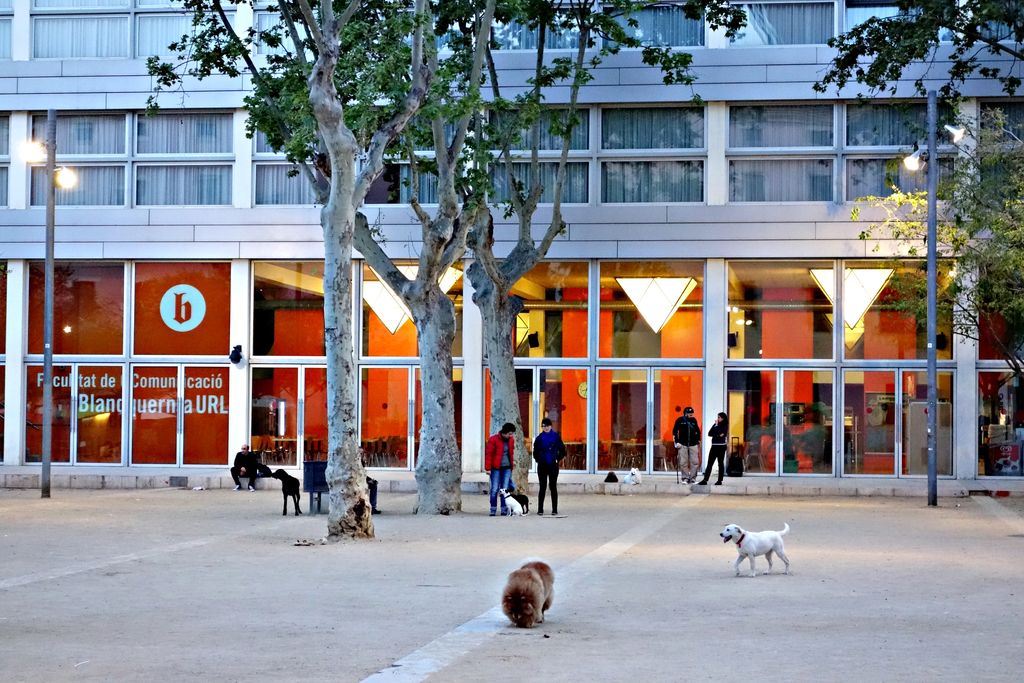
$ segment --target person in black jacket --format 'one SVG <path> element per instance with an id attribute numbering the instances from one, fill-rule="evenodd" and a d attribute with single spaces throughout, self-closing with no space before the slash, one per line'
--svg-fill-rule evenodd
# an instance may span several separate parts
<path id="1" fill-rule="evenodd" d="M 718 477 L 715 485 L 722 485 L 725 468 L 724 459 L 728 441 L 728 417 L 726 413 L 719 411 L 715 424 L 710 428 L 708 435 L 711 439 L 711 448 L 702 480 L 697 485 L 707 485 L 713 464 L 717 459 L 718 467 Z"/>
<path id="2" fill-rule="evenodd" d="M 677 450 L 677 476 L 681 473 L 682 478 L 688 483 L 694 483 L 700 464 L 700 453 L 701 433 L 699 425 L 694 416 L 694 409 L 688 406 L 684 409 L 683 416 L 677 419 L 673 427 L 673 434 L 674 444 Z"/>
<path id="3" fill-rule="evenodd" d="M 240 451 L 236 454 L 233 466 L 230 470 L 230 472 L 235 484 L 234 490 L 237 491 L 241 490 L 240 475 L 249 479 L 248 489 L 251 493 L 256 491 L 255 482 L 258 475 L 258 469 L 259 465 L 257 455 L 249 450 L 249 444 L 243 444 Z"/>
<path id="4" fill-rule="evenodd" d="M 566 456 L 566 448 L 559 434 L 553 430 L 552 421 L 546 417 L 541 422 L 541 432 L 536 438 L 533 445 L 533 456 L 537 464 L 537 471 L 539 480 L 538 515 L 543 515 L 546 490 L 550 483 L 552 515 L 558 515 L 558 499 L 556 487 L 560 461 Z"/>

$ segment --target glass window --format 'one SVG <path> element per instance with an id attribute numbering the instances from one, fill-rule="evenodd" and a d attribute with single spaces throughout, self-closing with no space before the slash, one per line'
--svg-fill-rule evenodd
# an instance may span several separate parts
<path id="1" fill-rule="evenodd" d="M 52 415 L 51 462 L 56 463 L 70 463 L 70 458 L 72 423 L 72 366 L 53 364 L 52 369 Z M 27 365 L 26 404 L 25 457 L 26 463 L 39 463 L 42 459 L 43 389 L 44 383 L 44 371 L 42 365 Z"/>
<path id="2" fill-rule="evenodd" d="M 902 446 L 903 452 L 902 475 L 926 475 L 928 468 L 927 441 L 928 404 L 927 397 L 928 386 L 926 371 L 903 372 L 902 383 L 903 417 L 903 431 Z M 952 457 L 952 387 L 953 383 L 952 372 L 937 372 L 937 403 L 936 460 L 938 475 L 951 476 L 953 472 Z"/>
<path id="3" fill-rule="evenodd" d="M 545 369 L 538 369 L 540 385 L 539 406 L 541 419 L 546 417 L 552 421 L 553 429 L 559 433 L 566 447 L 566 456 L 560 467 L 566 470 L 586 470 L 588 372 L 586 368 L 577 368 Z"/>
<path id="4" fill-rule="evenodd" d="M 230 300 L 230 263 L 188 263 L 157 262 L 135 264 L 134 353 L 142 355 L 214 355 L 222 358 L 231 348 L 229 336 Z"/>
<path id="5" fill-rule="evenodd" d="M 892 262 L 851 262 L 846 263 L 843 276 L 843 321 L 845 356 L 849 359 L 925 359 L 927 355 L 925 322 L 899 310 L 897 305 L 900 298 L 907 295 L 906 288 L 911 281 L 923 280 L 923 264 L 907 264 L 896 268 Z M 941 316 L 937 322 L 937 358 L 947 360 L 952 358 L 952 325 L 948 316 Z M 939 264 L 939 287 L 944 288 L 948 283 L 948 265 Z"/>
<path id="6" fill-rule="evenodd" d="M 633 467 L 646 470 L 647 420 L 647 371 L 643 369 L 622 369 L 610 370 L 598 369 L 598 453 L 597 470 L 609 470 L 628 471 Z"/>
<path id="7" fill-rule="evenodd" d="M 123 404 L 122 379 L 124 371 L 123 366 L 90 366 L 80 365 L 78 369 L 77 414 L 77 425 L 75 433 L 77 463 L 95 463 L 122 464 L 122 438 Z"/>
<path id="8" fill-rule="evenodd" d="M 562 203 L 586 203 L 588 199 L 588 176 L 589 164 L 585 162 L 569 162 L 566 166 L 565 178 L 562 190 Z M 543 191 L 539 203 L 549 204 L 553 202 L 557 164 L 553 162 L 542 162 L 539 166 Z M 490 171 L 495 194 L 494 200 L 498 202 L 508 201 L 510 196 L 504 164 L 495 164 Z M 513 163 L 513 177 L 528 188 L 532 180 L 532 172 L 529 163 L 522 162 Z"/>
<path id="9" fill-rule="evenodd" d="M 7 299 L 7 279 L 8 275 L 7 264 L 5 261 L 0 261 L 0 326 L 6 331 Z M 6 333 L 0 336 L 0 355 L 6 354 Z M 2 366 L 0 366 L 0 371 L 2 371 Z"/>
<path id="10" fill-rule="evenodd" d="M 588 264 L 584 262 L 560 262 L 543 260 L 515 284 L 511 292 L 523 300 L 524 308 L 517 317 L 514 341 L 516 357 L 585 358 L 588 354 Z"/>
<path id="11" fill-rule="evenodd" d="M 892 370 L 880 371 L 855 371 L 849 370 L 844 373 L 844 403 L 843 452 L 845 474 L 871 474 L 893 476 L 896 471 L 896 407 L 895 374 Z"/>
<path id="12" fill-rule="evenodd" d="M 667 108 L 609 108 L 601 110 L 602 126 L 602 149 L 611 150 L 654 149 L 699 149 L 704 147 L 704 108 L 692 107 Z"/>
<path id="13" fill-rule="evenodd" d="M 846 144 L 851 147 L 876 146 L 910 146 L 922 140 L 927 134 L 927 118 L 926 105 L 920 104 L 904 103 L 900 104 L 879 104 L 847 105 L 846 110 L 847 121 Z"/>
<path id="14" fill-rule="evenodd" d="M 361 368 L 361 447 L 370 466 L 408 468 L 409 404 L 409 368 Z"/>
<path id="15" fill-rule="evenodd" d="M 5 370 L 5 365 L 0 362 L 0 422 L 5 421 L 5 407 L 7 399 L 5 388 L 5 379 L 6 375 Z M 0 430 L 0 463 L 3 463 L 4 459 L 4 430 Z"/>
<path id="16" fill-rule="evenodd" d="M 536 50 L 539 44 L 540 36 L 539 27 L 530 28 L 529 26 L 515 22 L 503 23 L 496 20 L 493 25 L 492 33 L 493 39 L 501 50 Z M 578 31 L 572 28 L 553 31 L 548 30 L 545 35 L 545 49 L 563 50 L 568 49 L 576 49 L 579 44 L 579 36 Z"/>
<path id="17" fill-rule="evenodd" d="M 275 262 L 254 262 L 253 317 L 253 341 L 252 356 L 323 356 L 325 352 L 324 339 L 323 262 Z"/>
<path id="18" fill-rule="evenodd" d="M 9 119 L 5 116 L 0 116 L 0 206 L 7 206 L 8 202 L 8 167 L 10 151 L 9 148 Z"/>
<path id="19" fill-rule="evenodd" d="M 794 106 L 734 106 L 729 108 L 729 148 L 788 148 L 833 147 L 833 107 L 829 105 L 798 105 Z"/>
<path id="20" fill-rule="evenodd" d="M 327 459 L 328 430 L 327 425 L 327 381 L 325 368 L 305 368 L 305 399 L 303 407 L 304 461 L 321 461 Z"/>
<path id="21" fill-rule="evenodd" d="M 1011 372 L 978 372 L 979 391 L 978 396 L 979 430 L 978 439 L 979 457 L 978 476 L 1024 476 L 1022 464 L 1022 448 L 1024 444 L 1024 383 Z"/>
<path id="22" fill-rule="evenodd" d="M 825 359 L 833 357 L 832 325 L 833 307 L 827 292 L 833 277 L 834 262 L 747 262 L 735 261 L 729 263 L 729 295 L 728 336 L 729 358 L 764 359 L 792 358 Z"/>
<path id="23" fill-rule="evenodd" d="M 656 7 L 646 7 L 632 13 L 627 17 L 619 14 L 615 19 L 626 30 L 627 34 L 648 45 L 672 47 L 703 46 L 704 42 L 704 23 L 702 19 L 691 19 L 686 16 L 684 7 L 676 4 Z M 632 21 L 638 25 L 632 26 Z"/>
<path id="24" fill-rule="evenodd" d="M 264 55 L 272 54 L 281 55 L 286 54 L 287 51 L 283 45 L 271 47 L 262 38 L 262 33 L 274 33 L 279 39 L 287 41 L 285 32 L 273 30 L 281 24 L 279 12 L 273 11 L 260 11 L 255 13 L 255 27 L 259 34 L 259 39 L 257 43 L 257 54 Z"/>
<path id="25" fill-rule="evenodd" d="M 132 366 L 132 419 L 131 456 L 132 464 L 152 464 L 173 465 L 177 464 L 177 450 L 178 366 L 153 367 Z"/>
<path id="26" fill-rule="evenodd" d="M 734 160 L 729 161 L 730 202 L 770 202 L 833 201 L 833 159 L 785 159 L 763 160 Z"/>
<path id="27" fill-rule="evenodd" d="M 228 154 L 232 153 L 232 114 L 161 114 L 153 116 L 141 115 L 137 117 L 137 149 L 139 154 L 159 154 L 182 155 L 207 154 Z"/>
<path id="28" fill-rule="evenodd" d="M 693 407 L 698 418 L 703 414 L 703 395 L 702 372 L 698 370 L 675 370 L 655 369 L 654 374 L 654 462 L 653 467 L 654 471 L 673 471 L 677 469 L 677 450 L 674 445 L 673 429 L 677 419 L 683 415 L 683 410 L 688 406 Z"/>
<path id="29" fill-rule="evenodd" d="M 413 194 L 411 169 L 408 164 L 385 164 L 384 170 L 371 185 L 366 198 L 366 204 L 408 204 Z M 420 204 L 432 204 L 437 203 L 437 176 L 421 170 L 417 175 L 419 186 L 416 190 Z"/>
<path id="30" fill-rule="evenodd" d="M 900 11 L 895 1 L 875 0 L 846 0 L 845 30 L 849 31 L 872 18 L 887 18 L 900 15 Z"/>
<path id="31" fill-rule="evenodd" d="M 415 326 L 408 311 L 397 295 L 379 279 L 377 275 L 369 266 L 364 264 L 362 270 L 363 279 L 362 286 L 362 351 L 365 356 L 388 357 L 409 357 L 418 355 L 417 336 Z M 462 355 L 463 274 L 457 263 L 448 269 L 439 282 L 440 287 L 454 301 L 456 329 L 452 352 L 456 358 Z M 415 278 L 418 268 L 415 262 L 402 262 L 397 265 L 408 278 Z"/>
<path id="32" fill-rule="evenodd" d="M 982 104 L 983 122 L 985 118 L 985 114 L 991 115 L 993 111 L 999 109 L 1002 113 L 1004 127 L 1019 138 L 1024 139 L 1024 102 L 992 102 Z"/>
<path id="33" fill-rule="evenodd" d="M 456 443 L 460 451 L 462 447 L 462 398 L 463 394 L 462 375 L 462 368 L 454 367 L 452 373 L 453 408 L 454 412 L 452 417 Z M 423 399 L 420 369 L 416 368 L 415 373 L 415 402 L 413 432 L 414 461 L 411 465 L 415 466 L 420 446 L 420 436 L 423 413 Z"/>
<path id="34" fill-rule="evenodd" d="M 773 474 L 777 473 L 776 438 L 776 395 L 778 379 L 776 370 L 730 370 L 727 374 L 727 413 L 730 417 L 728 434 L 736 439 L 736 443 L 745 458 L 745 468 L 747 472 Z"/>
<path id="35" fill-rule="evenodd" d="M 282 466 L 296 466 L 297 460 L 298 368 L 267 368 L 252 368 L 251 389 L 251 449 L 259 454 L 262 463 L 272 468 Z"/>
<path id="36" fill-rule="evenodd" d="M 802 370 L 784 370 L 783 375 L 783 473 L 805 473 L 832 474 L 833 435 L 833 375 L 831 371 Z"/>
<path id="37" fill-rule="evenodd" d="M 55 190 L 55 200 L 57 206 L 122 206 L 126 203 L 124 198 L 125 180 L 125 166 L 75 165 L 67 165 L 78 178 L 74 186 L 66 189 L 58 186 Z M 36 166 L 31 168 L 31 206 L 45 206 L 47 202 L 47 192 L 49 188 L 45 167 Z"/>
<path id="38" fill-rule="evenodd" d="M 226 367 L 184 367 L 183 412 L 183 465 L 226 465 L 228 458 L 229 376 L 230 369 Z"/>
<path id="39" fill-rule="evenodd" d="M 128 16 L 82 15 L 78 16 L 54 16 L 32 17 L 32 38 L 33 58 L 129 58 L 128 39 L 130 28 Z"/>
<path id="40" fill-rule="evenodd" d="M 169 166 L 157 166 L 145 165 L 136 167 L 136 204 L 142 206 L 156 206 L 173 205 L 178 206 L 229 205 L 231 201 L 232 169 L 231 165 L 209 166 L 181 165 Z"/>
<path id="41" fill-rule="evenodd" d="M 663 161 L 605 161 L 601 163 L 602 179 L 602 202 L 611 203 L 703 202 L 704 164 L 703 160 L 667 160 Z"/>
<path id="42" fill-rule="evenodd" d="M 62 115 L 57 116 L 57 126 L 56 149 L 60 157 L 76 155 L 125 155 L 125 115 Z M 36 140 L 46 140 L 46 116 L 32 116 L 32 137 Z"/>
<path id="43" fill-rule="evenodd" d="M 808 2 L 798 3 L 771 2 L 746 4 L 739 5 L 747 15 L 746 25 L 730 40 L 733 46 L 755 46 L 809 44 L 824 44 L 833 35 L 834 23 L 834 6 L 833 2 L 821 3 Z"/>
<path id="44" fill-rule="evenodd" d="M 100 354 L 119 355 L 123 353 L 124 303 L 124 265 L 120 263 L 94 263 L 61 261 L 55 264 L 54 279 L 53 353 L 58 354 Z M 44 266 L 43 262 L 31 262 L 29 277 L 29 322 L 28 353 L 43 354 L 43 318 L 45 285 Z"/>
<path id="45" fill-rule="evenodd" d="M 703 294 L 703 263 L 691 261 L 665 261 L 661 262 L 605 262 L 601 264 L 600 297 L 600 329 L 599 356 L 603 358 L 701 358 L 703 354 L 703 320 L 702 316 Z"/>
<path id="46" fill-rule="evenodd" d="M 563 138 L 561 134 L 552 132 L 552 123 L 557 120 L 559 128 L 568 124 L 568 110 L 562 109 L 546 111 L 539 126 L 539 134 L 538 149 L 545 151 L 561 151 L 563 144 Z M 583 109 L 576 112 L 577 120 L 570 139 L 570 150 L 587 150 L 589 146 L 589 110 Z M 516 137 L 509 149 L 532 149 L 532 128 L 526 128 L 516 132 Z M 508 121 L 509 115 L 502 112 L 491 112 L 491 124 L 502 134 L 505 128 L 512 127 Z"/>
<path id="47" fill-rule="evenodd" d="M 136 57 L 161 56 L 168 56 L 175 53 L 167 47 L 172 43 L 179 41 L 183 35 L 189 35 L 192 31 L 191 17 L 183 13 L 181 14 L 141 14 L 136 17 Z"/>
<path id="48" fill-rule="evenodd" d="M 6 17 L 0 17 L 0 60 L 7 60 L 11 59 L 11 19 Z"/>
<path id="49" fill-rule="evenodd" d="M 295 167 L 290 164 L 256 164 L 255 169 L 255 205 L 313 205 L 317 199 L 308 179 L 300 173 L 295 173 Z"/>

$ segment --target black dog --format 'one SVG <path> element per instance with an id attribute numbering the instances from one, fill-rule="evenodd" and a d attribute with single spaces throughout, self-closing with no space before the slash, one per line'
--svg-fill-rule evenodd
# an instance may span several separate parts
<path id="1" fill-rule="evenodd" d="M 272 477 L 281 481 L 284 504 L 282 515 L 287 515 L 287 511 L 289 496 L 293 500 L 295 512 L 295 516 L 303 514 L 299 506 L 300 490 L 300 483 L 298 479 L 292 476 L 282 469 L 279 469 L 273 472 Z"/>

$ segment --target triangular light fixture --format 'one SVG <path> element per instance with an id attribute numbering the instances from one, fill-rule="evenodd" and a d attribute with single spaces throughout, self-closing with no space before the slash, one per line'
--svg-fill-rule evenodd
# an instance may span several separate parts
<path id="1" fill-rule="evenodd" d="M 893 268 L 847 268 L 844 272 L 844 289 L 843 316 L 846 326 L 852 330 L 857 327 L 894 272 Z M 830 302 L 835 304 L 834 278 L 833 269 L 811 269 L 810 274 Z"/>
<path id="2" fill-rule="evenodd" d="M 680 306 L 697 286 L 695 278 L 685 277 L 661 277 L 631 278 L 624 277 L 615 279 L 650 327 L 656 332 L 660 332 Z"/>
<path id="3" fill-rule="evenodd" d="M 391 334 L 395 334 L 402 326 L 411 319 L 411 315 L 401 298 L 390 289 L 375 271 L 371 268 L 377 278 L 375 281 L 364 281 L 362 290 L 364 300 L 370 308 L 378 317 Z M 447 294 L 462 276 L 462 271 L 449 267 L 442 275 L 438 282 L 442 291 Z M 400 265 L 397 269 L 412 281 L 418 273 L 418 265 Z"/>

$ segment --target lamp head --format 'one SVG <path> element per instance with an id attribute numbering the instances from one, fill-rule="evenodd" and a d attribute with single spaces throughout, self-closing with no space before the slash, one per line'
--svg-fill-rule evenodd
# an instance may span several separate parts
<path id="1" fill-rule="evenodd" d="M 946 124 L 943 129 L 949 134 L 951 142 L 955 144 L 959 143 L 966 136 L 966 128 L 962 126 L 957 127 L 952 125 Z"/>
<path id="2" fill-rule="evenodd" d="M 37 163 L 46 160 L 46 148 L 44 144 L 34 140 L 26 140 L 21 144 L 20 149 L 22 156 L 27 163 Z"/>
<path id="3" fill-rule="evenodd" d="M 74 188 L 77 184 L 77 175 L 74 170 L 68 167 L 61 167 L 55 170 L 54 181 L 57 186 L 62 189 L 69 189 Z"/>
<path id="4" fill-rule="evenodd" d="M 912 154 L 903 159 L 903 163 L 906 169 L 912 172 L 920 171 L 924 163 L 924 150 L 920 149 L 916 149 Z"/>

